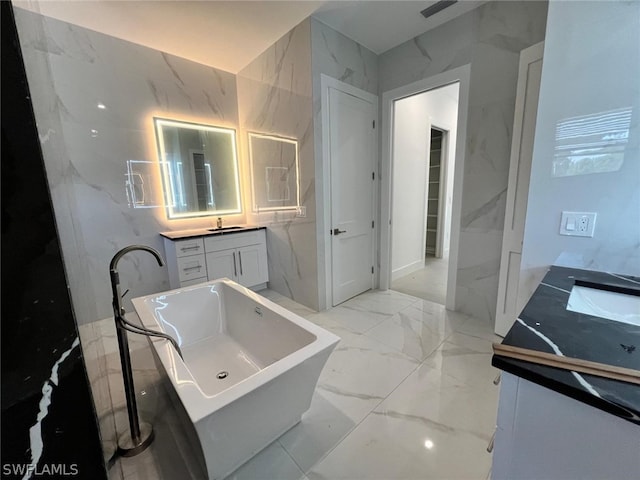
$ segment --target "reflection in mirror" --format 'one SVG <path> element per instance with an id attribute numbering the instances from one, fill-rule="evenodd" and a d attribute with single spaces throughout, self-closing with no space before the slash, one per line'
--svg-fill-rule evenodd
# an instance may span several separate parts
<path id="1" fill-rule="evenodd" d="M 299 196 L 298 142 L 294 139 L 254 133 L 249 133 L 249 149 L 251 168 L 254 211 L 264 211 L 296 209 L 300 205 Z"/>
<path id="2" fill-rule="evenodd" d="M 155 162 L 143 160 L 127 160 L 127 171 L 125 174 L 125 184 L 127 199 L 130 208 L 155 208 L 163 206 L 163 197 L 162 193 L 153 180 L 156 174 L 157 166 Z"/>
<path id="3" fill-rule="evenodd" d="M 168 218 L 180 218 L 237 213 L 241 212 L 238 166 L 236 148 L 235 130 L 199 124 L 154 118 Z"/>
<path id="4" fill-rule="evenodd" d="M 569 118 L 559 121 L 556 126 L 556 142 L 552 176 L 561 177 L 618 171 L 622 166 L 628 140 L 633 108 L 629 107 Z"/>

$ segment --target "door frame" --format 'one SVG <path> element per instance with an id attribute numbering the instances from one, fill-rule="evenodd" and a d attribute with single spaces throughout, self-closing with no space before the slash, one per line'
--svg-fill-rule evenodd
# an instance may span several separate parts
<path id="1" fill-rule="evenodd" d="M 316 188 L 316 201 L 317 209 L 316 220 L 318 263 L 319 310 L 324 310 L 332 307 L 332 249 L 330 233 L 331 225 L 331 213 L 332 207 L 330 157 L 330 119 L 329 90 L 333 88 L 373 104 L 373 116 L 376 122 L 374 131 L 375 143 L 373 150 L 374 156 L 371 163 L 377 180 L 373 184 L 373 212 L 376 219 L 372 230 L 373 252 L 373 263 L 375 267 L 379 242 L 378 238 L 379 224 L 377 220 L 379 191 L 378 140 L 378 96 L 366 91 L 345 83 L 322 73 L 320 77 L 321 89 L 321 112 L 322 162 L 316 162 L 316 185 L 322 188 Z M 373 282 L 374 289 L 378 282 L 379 268 L 375 268 Z M 320 157 L 316 149 L 316 158 Z"/>
<path id="2" fill-rule="evenodd" d="M 471 64 L 462 66 L 382 93 L 382 113 L 381 184 L 381 210 L 379 250 L 380 254 L 379 279 L 379 289 L 388 290 L 391 284 L 391 249 L 393 174 L 393 146 L 392 142 L 394 122 L 393 115 L 393 104 L 397 100 L 458 82 L 460 83 L 459 92 L 456 147 L 453 187 L 450 247 L 449 253 L 446 306 L 450 310 L 456 310 L 456 289 L 461 219 L 462 192 L 465 154 Z"/>
<path id="3" fill-rule="evenodd" d="M 509 255 L 513 251 L 509 248 L 513 245 L 509 240 L 509 223 L 513 224 L 517 214 L 516 207 L 520 175 L 523 170 L 522 160 L 522 138 L 528 132 L 524 131 L 528 86 L 528 74 L 531 64 L 538 61 L 543 61 L 544 51 L 544 41 L 526 48 L 520 52 L 512 138 L 510 154 L 509 174 L 505 210 L 505 217 L 502 240 L 495 319 L 494 320 L 494 332 L 498 335 L 504 337 L 514 323 L 508 325 L 505 317 L 511 314 L 518 316 L 519 280 L 521 269 L 521 260 L 518 264 L 518 275 L 513 298 L 509 298 L 509 276 L 511 272 L 510 268 Z M 531 163 L 528 165 L 527 192 L 529 187 Z M 536 125 L 534 121 L 532 136 L 533 141 L 535 138 Z M 537 119 L 537 108 L 539 100 L 539 90 L 535 106 Z M 524 236 L 521 240 L 520 255 L 522 255 L 522 244 Z M 531 158 L 532 162 L 534 144 L 532 144 Z M 524 215 L 526 220 L 526 214 L 527 201 L 525 207 Z"/>

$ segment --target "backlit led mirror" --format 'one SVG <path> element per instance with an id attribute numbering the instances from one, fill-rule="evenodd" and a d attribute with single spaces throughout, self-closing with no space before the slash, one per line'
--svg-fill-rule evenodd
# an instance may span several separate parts
<path id="1" fill-rule="evenodd" d="M 298 142 L 294 139 L 254 133 L 249 133 L 249 145 L 252 181 L 254 211 L 267 211 L 296 209 L 300 205 L 299 188 Z"/>
<path id="2" fill-rule="evenodd" d="M 159 118 L 154 119 L 167 213 L 169 218 L 184 218 L 202 216 L 241 213 L 241 206 L 235 129 L 226 128 Z"/>

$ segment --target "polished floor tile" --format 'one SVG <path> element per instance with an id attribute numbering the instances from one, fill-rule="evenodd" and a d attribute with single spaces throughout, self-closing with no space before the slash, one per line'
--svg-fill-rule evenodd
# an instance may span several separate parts
<path id="1" fill-rule="evenodd" d="M 418 361 L 392 348 L 386 346 L 364 335 L 344 336 L 328 360 L 320 376 L 317 388 L 324 393 L 333 394 L 333 403 L 337 406 L 346 414 L 357 418 L 361 413 L 363 409 L 370 410 L 381 401 L 405 378 L 419 365 Z"/>
<path id="2" fill-rule="evenodd" d="M 359 334 L 364 333 L 373 328 L 385 320 L 419 300 L 419 299 L 404 294 L 399 292 L 389 290 L 387 291 L 370 291 L 353 298 L 329 310 L 320 313 L 321 317 L 328 319 L 342 326 L 346 331 Z"/>
<path id="3" fill-rule="evenodd" d="M 372 290 L 357 296 L 341 304 L 341 306 L 354 310 L 377 315 L 392 315 L 396 313 L 419 300 L 418 298 L 391 290 L 382 291 L 376 290 Z"/>
<path id="4" fill-rule="evenodd" d="M 323 460 L 308 473 L 310 480 L 350 479 L 485 479 L 490 467 L 491 457 L 486 451 L 486 440 L 474 434 L 458 430 L 445 424 L 441 424 L 422 417 L 395 413 L 389 414 L 375 412 L 370 415 Z"/>
<path id="5" fill-rule="evenodd" d="M 445 341 L 428 361 L 424 363 L 415 371 L 390 395 L 374 411 L 389 415 L 408 415 L 451 427 L 458 431 L 473 434 L 488 442 L 494 431 L 498 389 L 492 382 L 497 372 L 485 366 L 486 354 L 450 343 Z M 467 375 L 460 375 L 461 367 L 467 372 L 471 372 L 472 380 Z"/>
<path id="6" fill-rule="evenodd" d="M 302 470 L 308 471 L 331 451 L 372 410 L 376 402 L 368 403 L 364 400 L 353 399 L 353 404 L 348 408 L 339 408 L 346 403 L 340 395 L 318 388 L 313 397 L 310 409 L 304 414 L 300 422 L 279 438 L 279 442 Z"/>
<path id="7" fill-rule="evenodd" d="M 416 297 L 420 298 L 444 305 L 446 301 L 446 295 L 448 272 L 448 258 L 443 258 L 427 257 L 425 260 L 425 266 L 417 271 L 394 280 L 391 285 L 392 290 Z"/>
<path id="8" fill-rule="evenodd" d="M 419 301 L 402 310 L 393 316 L 366 332 L 366 335 L 409 356 L 421 361 L 431 354 L 454 330 L 461 328 L 470 318 L 463 315 L 452 315 L 456 312 L 447 312 L 444 307 L 429 302 Z"/>
<path id="9" fill-rule="evenodd" d="M 360 334 L 366 332 L 392 316 L 392 314 L 374 311 L 367 311 L 363 309 L 355 308 L 344 304 L 333 308 L 329 311 L 320 313 L 319 315 L 338 324 L 346 331 L 351 333 Z"/>
<path id="10" fill-rule="evenodd" d="M 254 457 L 226 478 L 226 480 L 264 480 L 268 479 L 289 480 L 306 480 L 305 474 L 296 464 L 276 440 L 260 452 Z"/>

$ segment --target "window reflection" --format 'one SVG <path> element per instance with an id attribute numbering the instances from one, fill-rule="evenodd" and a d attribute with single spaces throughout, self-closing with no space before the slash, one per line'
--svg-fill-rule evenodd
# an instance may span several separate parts
<path id="1" fill-rule="evenodd" d="M 582 116 L 572 117 L 559 121 L 556 126 L 556 142 L 552 176 L 561 177 L 618 171 L 624 162 L 625 149 L 628 142 L 632 111 L 632 107 L 628 107 Z"/>

